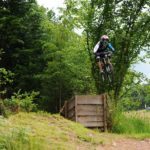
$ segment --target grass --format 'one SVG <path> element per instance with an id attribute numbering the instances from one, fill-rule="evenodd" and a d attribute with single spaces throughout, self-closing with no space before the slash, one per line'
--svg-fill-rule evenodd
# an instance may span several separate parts
<path id="1" fill-rule="evenodd" d="M 0 149 L 15 150 L 26 150 L 28 149 L 35 150 L 41 149 L 45 150 L 49 149 L 66 150 L 70 149 L 73 150 L 78 148 L 79 147 L 84 147 L 84 149 L 89 148 L 87 149 L 92 149 L 98 145 L 103 143 L 104 142 L 102 136 L 98 133 L 100 132 L 90 130 L 85 128 L 81 125 L 65 119 L 62 117 L 58 115 L 52 115 L 45 113 L 20 113 L 9 117 L 8 119 L 0 118 Z"/>
<path id="2" fill-rule="evenodd" d="M 124 134 L 128 135 L 130 137 L 140 138 L 141 139 L 146 138 L 150 138 L 150 112 L 142 111 L 133 111 L 129 112 L 124 112 L 126 113 L 121 112 L 117 112 L 117 113 L 113 119 L 114 120 L 113 129 L 112 131 L 115 133 Z"/>
<path id="3" fill-rule="evenodd" d="M 7 118 L 0 117 L 0 149 L 5 150 L 45 150 L 49 149 L 54 150 L 66 150 L 70 149 L 73 150 L 80 149 L 87 150 L 85 149 L 91 150 L 95 150 L 98 145 L 103 144 L 110 143 L 114 140 L 126 137 L 132 137 L 140 139 L 150 138 L 150 128 L 149 121 L 147 121 L 147 117 L 149 117 L 148 112 L 139 112 L 119 113 L 115 116 L 114 121 L 113 132 L 118 134 L 108 133 L 101 133 L 97 130 L 91 130 L 84 128 L 81 124 L 70 121 L 64 118 L 57 114 L 53 115 L 46 113 L 41 112 L 37 113 L 22 113 L 24 112 L 14 115 L 13 115 L 6 119 Z"/>
<path id="4" fill-rule="evenodd" d="M 5 150 L 28 150 L 26 149 L 39 150 L 45 148 L 45 144 L 44 140 L 39 137 L 33 136 L 31 136 L 31 131 L 29 127 L 26 127 L 21 124 L 16 124 L 16 122 L 11 122 L 13 121 L 12 118 L 8 119 L 0 118 L 0 149 Z M 16 118 L 15 121 L 18 121 Z M 12 117 L 14 117 L 13 115 Z"/>

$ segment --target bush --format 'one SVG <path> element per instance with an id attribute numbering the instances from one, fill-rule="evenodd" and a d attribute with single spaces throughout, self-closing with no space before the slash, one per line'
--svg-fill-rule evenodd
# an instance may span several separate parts
<path id="1" fill-rule="evenodd" d="M 8 117 L 8 111 L 4 104 L 2 100 L 0 98 L 0 115 L 3 115 L 4 117 Z"/>
<path id="2" fill-rule="evenodd" d="M 5 106 L 9 108 L 12 112 L 17 113 L 20 111 L 24 111 L 29 112 L 38 110 L 37 109 L 37 107 L 35 103 L 33 102 L 35 98 L 39 93 L 37 92 L 28 93 L 26 92 L 22 94 L 20 94 L 20 90 L 19 92 L 14 94 L 10 99 L 5 99 L 4 102 Z"/>

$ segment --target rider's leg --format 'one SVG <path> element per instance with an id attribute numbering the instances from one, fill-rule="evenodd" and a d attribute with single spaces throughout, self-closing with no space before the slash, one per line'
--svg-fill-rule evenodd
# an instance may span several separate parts
<path id="1" fill-rule="evenodd" d="M 98 62 L 97 63 L 101 73 L 103 73 L 102 62 L 100 61 Z"/>
<path id="2" fill-rule="evenodd" d="M 109 59 L 108 63 L 110 66 L 111 71 L 113 72 L 113 67 L 110 60 Z"/>
<path id="3" fill-rule="evenodd" d="M 100 55 L 96 55 L 96 58 L 97 64 L 101 73 L 103 73 L 103 63 L 101 59 L 102 59 L 102 56 Z"/>

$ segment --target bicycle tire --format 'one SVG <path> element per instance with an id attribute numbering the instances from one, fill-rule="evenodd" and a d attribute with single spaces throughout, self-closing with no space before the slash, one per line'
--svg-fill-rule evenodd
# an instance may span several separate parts
<path id="1" fill-rule="evenodd" d="M 103 73 L 101 73 L 101 78 L 104 83 L 105 80 L 105 74 Z"/>

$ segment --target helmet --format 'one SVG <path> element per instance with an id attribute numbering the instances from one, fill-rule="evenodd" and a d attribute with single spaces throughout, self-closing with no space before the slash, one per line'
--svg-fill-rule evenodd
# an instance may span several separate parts
<path id="1" fill-rule="evenodd" d="M 109 37 L 106 35 L 102 35 L 101 38 L 102 41 L 105 40 L 109 41 Z"/>

